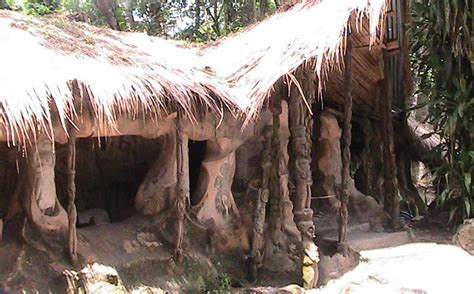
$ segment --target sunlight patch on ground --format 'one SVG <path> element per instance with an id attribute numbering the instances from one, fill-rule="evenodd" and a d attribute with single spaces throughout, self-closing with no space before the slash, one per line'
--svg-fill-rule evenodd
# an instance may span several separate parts
<path id="1" fill-rule="evenodd" d="M 353 271 L 349 272 L 339 279 L 328 283 L 328 285 L 320 289 L 310 291 L 309 293 L 406 293 L 468 293 L 472 286 L 472 268 L 474 268 L 474 257 L 457 247 L 450 245 L 442 245 L 431 243 L 415 243 L 392 248 L 365 251 L 361 251 L 361 256 L 364 260 Z"/>

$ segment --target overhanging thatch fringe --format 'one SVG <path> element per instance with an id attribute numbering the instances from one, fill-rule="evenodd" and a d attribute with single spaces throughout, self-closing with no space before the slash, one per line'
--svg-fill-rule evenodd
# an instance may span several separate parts
<path id="1" fill-rule="evenodd" d="M 330 68 L 339 64 L 349 17 L 353 13 L 357 13 L 359 22 L 366 18 L 370 19 L 370 39 L 374 40 L 384 9 L 385 0 L 334 0 L 318 3 L 310 1 L 298 5 L 286 12 L 277 14 L 241 33 L 204 48 L 190 47 L 180 43 L 138 33 L 125 33 L 69 22 L 59 19 L 40 20 L 26 17 L 14 12 L 0 11 L 0 98 L 0 124 L 12 142 L 27 141 L 29 131 L 40 129 L 51 130 L 55 114 L 63 126 L 77 114 L 79 105 L 85 104 L 92 109 L 96 120 L 104 122 L 113 127 L 118 112 L 134 116 L 146 114 L 157 116 L 180 108 L 187 117 L 195 119 L 198 108 L 206 108 L 220 116 L 227 108 L 232 114 L 245 116 L 247 120 L 255 119 L 274 85 L 281 77 L 293 71 L 307 61 L 313 60 L 321 91 Z M 74 97 L 71 84 L 76 80 L 81 97 Z"/>

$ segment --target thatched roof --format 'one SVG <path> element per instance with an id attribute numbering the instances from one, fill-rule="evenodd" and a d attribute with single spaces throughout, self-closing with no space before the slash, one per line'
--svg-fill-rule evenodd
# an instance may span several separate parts
<path id="1" fill-rule="evenodd" d="M 78 106 L 84 97 L 97 119 L 113 124 L 117 113 L 136 114 L 151 113 L 158 115 L 180 108 L 191 117 L 202 107 L 221 113 L 225 107 L 235 114 L 255 118 L 275 83 L 283 76 L 289 74 L 305 62 L 312 60 L 321 83 L 319 89 L 324 89 L 324 82 L 330 72 L 339 70 L 348 17 L 356 11 L 361 39 L 365 46 L 374 41 L 384 9 L 384 0 L 334 0 L 318 3 L 312 1 L 297 5 L 289 11 L 275 15 L 263 22 L 241 33 L 204 48 L 200 48 L 139 33 L 124 33 L 77 23 L 72 23 L 58 18 L 39 20 L 8 11 L 0 11 L 0 121 L 0 125 L 8 135 L 8 140 L 24 140 L 28 130 L 40 127 L 48 129 L 52 123 L 52 116 L 57 115 L 63 125 L 79 111 Z M 73 91 L 72 81 L 77 81 L 80 91 Z M 328 83 L 338 83 L 336 79 Z"/>

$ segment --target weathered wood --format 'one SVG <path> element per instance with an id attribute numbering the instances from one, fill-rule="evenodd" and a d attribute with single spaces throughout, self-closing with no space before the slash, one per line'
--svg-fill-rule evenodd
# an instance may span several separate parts
<path id="1" fill-rule="evenodd" d="M 264 231 L 266 212 L 266 208 L 270 192 L 270 182 L 272 163 L 271 153 L 272 145 L 272 131 L 270 126 L 266 127 L 263 132 L 265 142 L 264 143 L 264 148 L 262 154 L 261 166 L 262 168 L 262 177 L 260 189 L 258 191 L 258 196 L 256 200 L 256 205 L 254 219 L 254 226 L 251 250 L 249 260 L 250 264 L 249 273 L 249 277 L 251 280 L 255 280 L 258 268 L 262 267 L 264 252 Z"/>
<path id="2" fill-rule="evenodd" d="M 280 149 L 281 142 L 280 138 L 281 134 L 280 125 L 281 125 L 280 116 L 282 112 L 281 103 L 281 99 L 279 95 L 275 95 L 272 99 L 270 109 L 273 116 L 272 124 L 271 145 L 270 153 L 271 151 L 271 159 L 270 190 L 269 206 L 270 210 L 269 215 L 269 224 L 272 243 L 278 246 L 281 240 L 281 234 L 283 227 L 282 208 L 282 196 L 280 182 L 280 170 L 281 148 Z"/>
<path id="3" fill-rule="evenodd" d="M 76 230 L 77 212 L 75 204 L 76 192 L 75 180 L 76 170 L 76 131 L 72 128 L 69 134 L 70 136 L 68 142 L 68 150 L 67 173 L 67 183 L 68 205 L 67 211 L 68 215 L 68 241 L 69 255 L 73 264 L 76 264 L 77 260 L 77 234 Z"/>
<path id="4" fill-rule="evenodd" d="M 352 73 L 352 44 L 350 35 L 348 35 L 346 41 L 346 53 L 344 57 L 345 70 L 344 75 L 344 89 L 345 95 L 344 112 L 344 116 L 341 141 L 342 157 L 341 182 L 340 197 L 341 204 L 339 212 L 339 244 L 345 244 L 348 219 L 348 211 L 347 207 L 350 193 L 349 189 L 350 167 L 351 156 L 350 152 L 351 138 L 352 103 L 352 82 L 353 78 Z"/>
<path id="5" fill-rule="evenodd" d="M 382 120 L 382 130 L 383 150 L 384 172 L 384 179 L 385 199 L 384 204 L 386 212 L 391 216 L 391 225 L 394 229 L 399 227 L 399 201 L 398 188 L 395 153 L 394 150 L 394 134 L 391 116 L 393 101 L 393 87 L 392 85 L 393 81 L 389 69 L 389 59 L 385 50 L 384 53 L 384 59 L 386 76 L 383 82 L 384 96 L 381 100 Z"/>
<path id="6" fill-rule="evenodd" d="M 373 138 L 373 129 L 372 124 L 370 120 L 367 116 L 364 116 L 362 123 L 362 128 L 364 140 L 364 147 L 362 155 L 362 160 L 363 168 L 365 175 L 364 180 L 364 184 L 366 189 L 365 194 L 369 195 L 374 196 L 373 183 L 373 162 L 371 148 L 371 142 Z"/>
<path id="7" fill-rule="evenodd" d="M 179 111 L 176 124 L 177 140 L 176 162 L 177 166 L 177 186 L 176 209 L 177 214 L 176 233 L 176 241 L 174 253 L 174 259 L 179 262 L 182 262 L 183 256 L 183 250 L 182 245 L 184 237 L 184 224 L 186 204 L 189 200 L 189 179 L 188 144 L 188 139 L 183 132 L 181 123 L 182 117 Z"/>
<path id="8" fill-rule="evenodd" d="M 290 166 L 296 188 L 294 198 L 293 196 L 295 221 L 302 237 L 302 267 L 303 287 L 309 289 L 316 286 L 319 276 L 318 266 L 319 256 L 318 249 L 313 241 L 315 230 L 312 216 L 314 211 L 310 208 L 311 202 L 311 187 L 312 183 L 311 160 L 311 151 L 310 136 L 311 132 L 312 120 L 305 102 L 306 97 L 302 97 L 301 93 L 294 87 L 291 92 L 289 99 L 289 109 L 290 143 L 291 152 L 290 161 Z M 309 79 L 300 71 L 299 80 L 308 83 L 314 83 L 314 80 Z M 312 101 L 306 101 L 310 106 Z M 312 87 L 302 87 L 307 89 Z M 312 94 L 307 91 L 308 94 Z"/>

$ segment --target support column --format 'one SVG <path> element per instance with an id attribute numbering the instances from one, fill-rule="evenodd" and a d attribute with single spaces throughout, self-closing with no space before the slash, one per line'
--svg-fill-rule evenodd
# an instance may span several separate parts
<path id="1" fill-rule="evenodd" d="M 24 237 L 29 241 L 36 242 L 42 238 L 48 246 L 62 249 L 66 241 L 68 225 L 68 217 L 66 212 L 57 199 L 55 184 L 55 163 L 56 159 L 53 144 L 49 139 L 40 139 L 32 146 L 28 146 L 27 154 L 26 175 L 25 182 L 21 183 L 24 197 L 23 203 L 29 223 L 36 232 L 32 232 L 34 238 L 27 233 Z"/>
<path id="2" fill-rule="evenodd" d="M 281 144 L 280 135 L 281 129 L 280 116 L 282 112 L 281 103 L 281 99 L 279 95 L 274 95 L 271 100 L 270 109 L 273 115 L 271 135 L 269 145 L 271 147 L 263 152 L 270 152 L 270 171 L 269 178 L 270 176 L 269 190 L 271 196 L 269 200 L 269 226 L 272 242 L 279 247 L 281 240 L 281 236 L 283 228 L 282 202 L 283 200 L 280 182 L 280 166 L 281 150 L 280 148 Z"/>
<path id="3" fill-rule="evenodd" d="M 384 90 L 384 97 L 381 97 L 382 123 L 383 135 L 382 134 L 383 146 L 384 178 L 385 199 L 384 204 L 386 212 L 391 216 L 391 226 L 395 229 L 399 227 L 399 203 L 398 186 L 395 155 L 394 148 L 394 139 L 392 119 L 391 110 L 392 112 L 393 96 L 393 82 L 390 73 L 390 64 L 388 55 L 384 51 L 384 58 L 385 78 L 383 86 Z"/>
<path id="4" fill-rule="evenodd" d="M 305 99 L 298 90 L 293 89 L 290 96 L 289 107 L 290 142 L 291 150 L 290 164 L 296 188 L 294 199 L 294 207 L 295 221 L 302 236 L 302 245 L 303 249 L 302 256 L 302 265 L 303 287 L 307 289 L 314 288 L 316 285 L 319 277 L 319 273 L 317 265 L 319 258 L 318 249 L 313 241 L 315 230 L 313 220 L 313 212 L 310 207 L 311 203 L 311 196 L 312 174 L 310 166 L 311 160 L 311 142 L 309 134 L 311 134 L 311 118 L 308 108 L 305 104 Z M 299 80 L 309 84 L 315 81 L 308 80 L 304 76 Z"/>
<path id="5" fill-rule="evenodd" d="M 346 41 L 346 53 L 344 57 L 345 70 L 344 75 L 344 115 L 342 135 L 341 141 L 342 155 L 341 183 L 340 196 L 341 204 L 339 212 L 339 245 L 341 250 L 346 251 L 346 241 L 348 217 L 348 211 L 347 207 L 350 193 L 349 189 L 350 169 L 351 156 L 350 152 L 351 138 L 352 103 L 352 44 L 350 35 L 348 35 Z"/>
<path id="6" fill-rule="evenodd" d="M 177 167 L 177 186 L 176 205 L 177 213 L 176 236 L 176 241 L 174 253 L 174 259 L 179 262 L 182 262 L 183 257 L 182 250 L 183 252 L 182 245 L 184 237 L 184 223 L 186 204 L 187 202 L 189 205 L 189 178 L 188 137 L 183 133 L 182 126 L 182 115 L 178 110 L 177 125 L 176 123 L 177 141 L 176 149 Z"/>
<path id="7" fill-rule="evenodd" d="M 75 204 L 76 190 L 75 182 L 76 168 L 76 132 L 72 127 L 69 136 L 68 144 L 67 179 L 68 209 L 67 208 L 68 217 L 68 241 L 69 255 L 71 259 L 72 265 L 76 264 L 77 260 L 77 235 L 76 228 L 77 212 Z"/>
<path id="8" fill-rule="evenodd" d="M 249 261 L 249 277 L 252 281 L 256 279 L 257 275 L 257 270 L 262 266 L 264 253 L 265 243 L 264 245 L 265 238 L 264 234 L 267 203 L 269 199 L 270 189 L 270 183 L 272 163 L 271 161 L 272 137 L 270 126 L 268 126 L 263 130 L 264 142 L 264 148 L 262 154 L 261 166 L 262 168 L 262 178 L 260 187 L 257 198 L 254 219 L 254 229 L 252 239 L 251 249 Z"/>
<path id="9" fill-rule="evenodd" d="M 364 116 L 362 123 L 362 128 L 364 139 L 364 147 L 362 155 L 362 160 L 364 175 L 365 194 L 375 197 L 373 187 L 373 167 L 374 169 L 373 163 L 372 156 L 373 158 L 371 147 L 371 143 L 373 136 L 373 130 L 371 122 L 366 113 Z"/>

